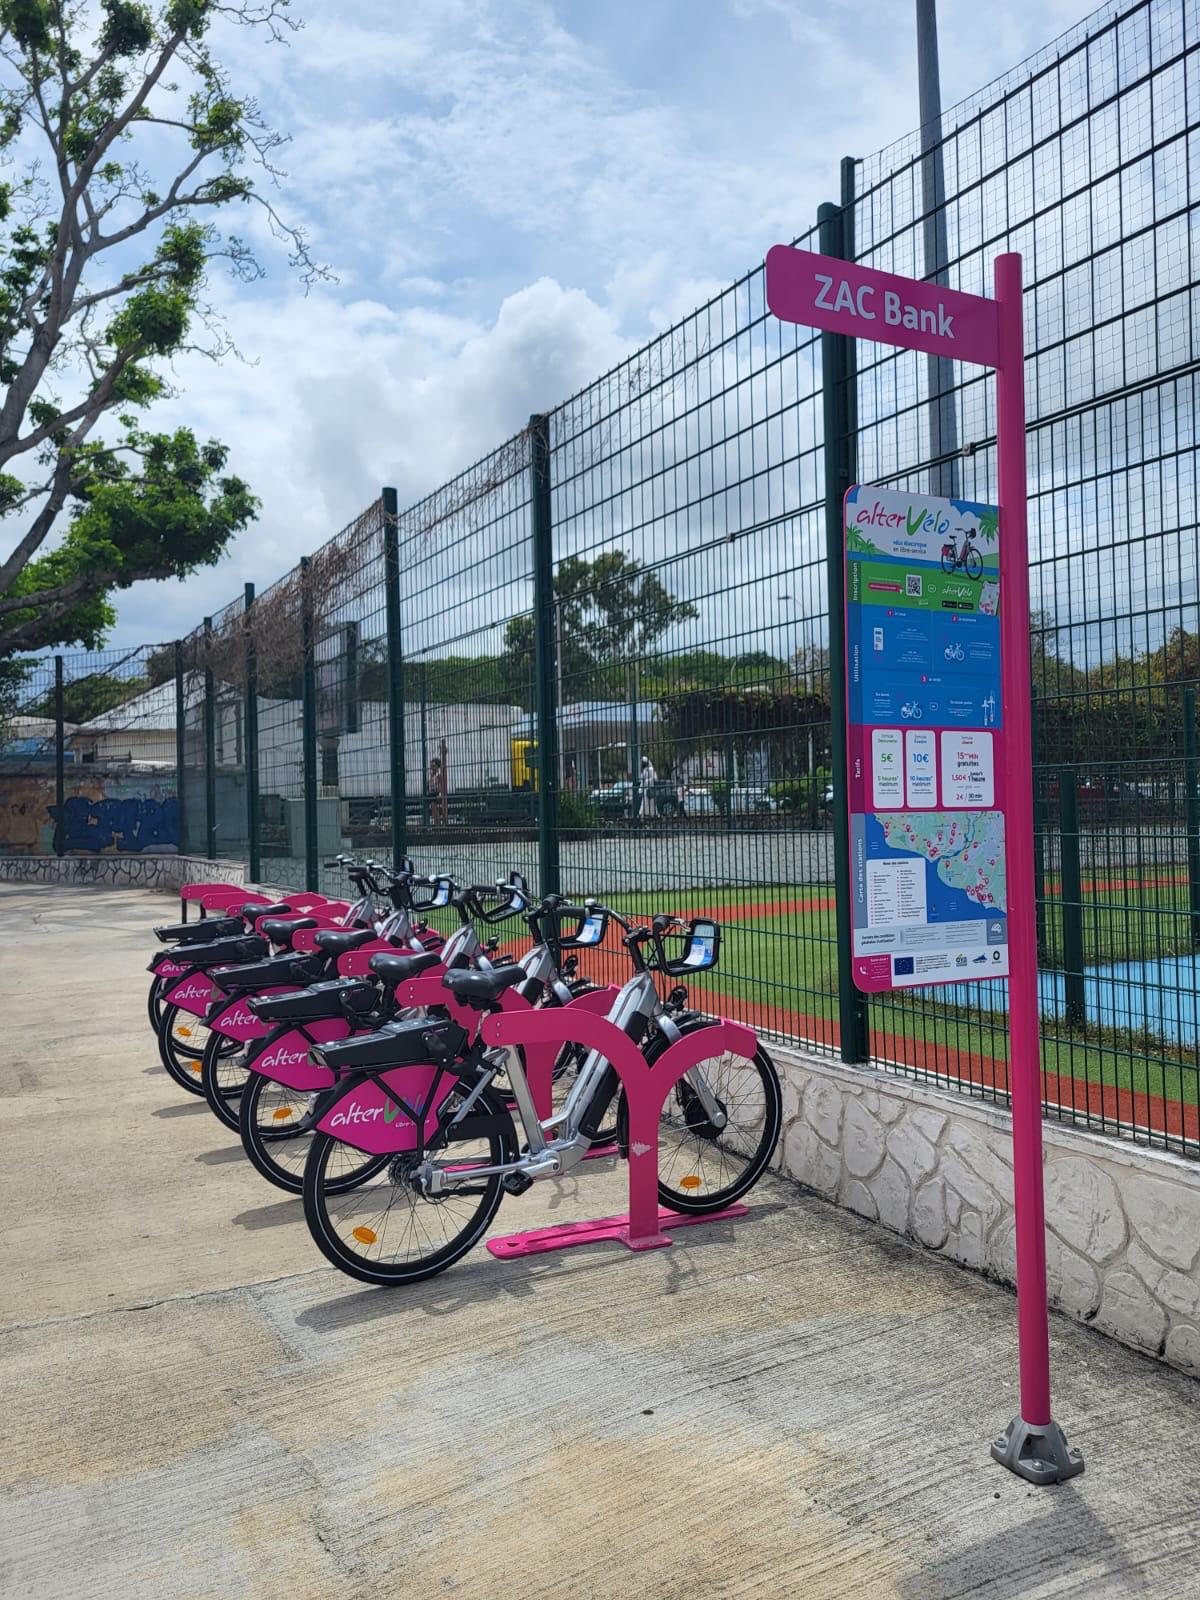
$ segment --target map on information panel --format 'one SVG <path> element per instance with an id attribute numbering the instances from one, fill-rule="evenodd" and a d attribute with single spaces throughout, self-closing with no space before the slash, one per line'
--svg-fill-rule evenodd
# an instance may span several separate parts
<path id="1" fill-rule="evenodd" d="M 857 484 L 849 490 L 844 505 L 850 828 L 854 980 L 868 992 L 1008 975 L 1003 726 L 1000 666 L 999 522 L 996 507 Z"/>

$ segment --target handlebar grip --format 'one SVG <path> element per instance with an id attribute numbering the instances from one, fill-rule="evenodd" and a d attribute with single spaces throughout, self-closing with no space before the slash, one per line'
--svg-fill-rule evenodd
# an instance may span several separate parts
<path id="1" fill-rule="evenodd" d="M 322 864 L 326 868 L 335 868 L 343 864 L 338 860 L 327 860 Z"/>

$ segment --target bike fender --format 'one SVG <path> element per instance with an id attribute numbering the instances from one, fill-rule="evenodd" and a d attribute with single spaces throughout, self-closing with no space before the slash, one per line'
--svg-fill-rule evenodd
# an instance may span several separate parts
<path id="1" fill-rule="evenodd" d="M 318 1129 L 368 1154 L 398 1153 L 416 1148 L 416 1126 L 399 1104 L 382 1090 L 377 1082 L 368 1079 L 360 1082 L 339 1097 L 317 1124 Z M 379 1076 L 398 1098 L 413 1106 L 422 1104 L 439 1072 L 443 1080 L 426 1117 L 425 1134 L 426 1139 L 436 1130 L 438 1110 L 453 1088 L 456 1080 L 436 1064 L 396 1067 Z"/>
<path id="2" fill-rule="evenodd" d="M 245 1064 L 250 1070 L 301 1092 L 310 1092 L 331 1087 L 337 1081 L 332 1070 L 309 1061 L 309 1052 L 312 1045 L 339 1041 L 349 1037 L 351 1030 L 348 1021 L 342 1018 L 329 1018 L 311 1023 L 306 1033 L 296 1028 L 287 1029 L 268 1038 Z"/>
<path id="3" fill-rule="evenodd" d="M 163 996 L 164 1004 L 172 1004 L 202 1020 L 205 1016 L 214 997 L 214 987 L 207 975 L 189 968 L 167 988 Z"/>
<path id="4" fill-rule="evenodd" d="M 165 951 L 156 955 L 149 964 L 146 970 L 154 974 L 164 982 L 171 979 L 181 977 L 188 969 L 187 964 L 178 960 Z"/>
<path id="5" fill-rule="evenodd" d="M 247 996 L 243 995 L 230 1000 L 222 995 L 220 1000 L 215 1000 L 206 1021 L 211 1030 L 244 1043 L 267 1036 L 272 1026 L 265 1023 L 247 1008 Z M 286 988 L 269 988 L 257 992 L 266 995 L 287 992 Z"/>

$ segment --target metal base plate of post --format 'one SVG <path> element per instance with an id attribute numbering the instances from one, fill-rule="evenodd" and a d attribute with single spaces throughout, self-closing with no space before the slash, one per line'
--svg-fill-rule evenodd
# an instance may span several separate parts
<path id="1" fill-rule="evenodd" d="M 659 1208 L 659 1233 L 639 1238 L 630 1238 L 628 1215 L 622 1215 L 556 1226 L 489 1240 L 485 1248 L 497 1259 L 509 1259 L 608 1240 L 620 1241 L 635 1251 L 663 1247 L 672 1243 L 664 1229 L 713 1222 L 745 1216 L 748 1208 L 741 1204 L 733 1204 L 717 1212 L 697 1215 L 682 1214 Z"/>
<path id="2" fill-rule="evenodd" d="M 1081 1452 L 1069 1448 L 1065 1436 L 1058 1424 L 1033 1425 L 1018 1416 L 1009 1425 L 1004 1435 L 993 1441 L 991 1451 L 993 1459 L 1017 1475 L 1032 1483 L 1042 1485 L 1062 1482 L 1085 1471 Z"/>

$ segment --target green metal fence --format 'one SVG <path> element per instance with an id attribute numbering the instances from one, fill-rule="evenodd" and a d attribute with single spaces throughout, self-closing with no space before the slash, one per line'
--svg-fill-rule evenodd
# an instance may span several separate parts
<path id="1" fill-rule="evenodd" d="M 996 494 L 991 376 L 909 352 L 812 334 L 769 318 L 757 268 L 418 504 L 404 510 L 388 489 L 357 520 L 271 588 L 239 599 L 157 660 L 177 698 L 182 847 L 195 854 L 233 854 L 270 883 L 343 887 L 320 863 L 339 849 L 402 855 L 470 879 L 520 866 L 542 885 L 603 895 L 629 908 L 715 909 L 728 931 L 710 1002 L 791 1039 L 1002 1101 L 1008 1084 L 1002 983 L 862 1000 L 847 984 L 843 743 L 840 707 L 840 494 L 852 479 L 988 501 Z M 924 132 L 864 161 L 847 160 L 801 243 L 876 266 L 986 293 L 993 256 L 1020 249 L 1026 261 L 1038 898 L 1047 1107 L 1059 1116 L 1198 1153 L 1200 860 L 1196 692 L 1200 669 L 1195 418 L 1200 367 L 1200 7 L 1179 0 L 1109 6 Z M 54 677 L 44 661 L 31 668 L 30 703 L 45 708 Z"/>

